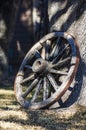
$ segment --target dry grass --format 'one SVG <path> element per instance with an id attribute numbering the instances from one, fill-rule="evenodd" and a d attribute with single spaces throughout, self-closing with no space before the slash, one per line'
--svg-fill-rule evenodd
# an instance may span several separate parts
<path id="1" fill-rule="evenodd" d="M 86 110 L 84 109 L 78 108 L 78 113 L 77 111 L 76 113 L 77 109 L 76 109 L 73 107 L 68 109 L 58 110 L 43 110 L 35 111 L 25 110 L 22 108 L 20 106 L 16 101 L 14 94 L 13 88 L 11 87 L 2 87 L 0 90 L 0 130 L 86 130 Z"/>

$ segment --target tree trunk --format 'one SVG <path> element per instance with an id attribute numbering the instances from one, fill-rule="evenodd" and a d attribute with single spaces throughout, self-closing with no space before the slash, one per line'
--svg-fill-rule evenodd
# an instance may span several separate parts
<path id="1" fill-rule="evenodd" d="M 48 7 L 48 1 L 46 0 L 39 0 L 41 1 L 37 0 L 33 0 L 33 25 L 34 39 L 35 43 L 36 42 L 45 35 L 48 31 L 48 11 L 47 13 L 48 9 L 47 11 Z"/>
<path id="2" fill-rule="evenodd" d="M 86 46 L 86 26 L 86 0 L 71 0 L 73 1 L 67 0 L 49 0 L 48 3 L 48 11 L 46 11 L 49 21 L 47 19 L 47 26 L 48 28 L 46 33 L 48 32 L 57 31 L 61 31 L 66 32 L 72 35 L 75 39 L 78 45 L 80 54 L 80 62 L 77 73 L 75 79 L 74 83 L 75 81 L 74 89 L 71 95 L 67 101 L 65 102 L 64 106 L 68 106 L 71 105 L 76 102 L 80 105 L 85 106 L 86 106 Z M 44 28 L 40 30 L 36 28 L 36 32 L 38 31 L 38 32 L 40 36 L 40 31 L 42 32 Z M 39 2 L 36 0 L 35 0 L 36 4 L 35 8 L 37 9 Z M 39 22 L 41 27 L 41 23 L 42 23 L 45 25 L 45 22 L 41 22 L 41 17 L 40 20 Z M 37 23 L 37 19 L 36 17 L 35 22 L 33 23 Z M 43 12 L 43 10 L 41 8 L 39 11 Z M 43 3 L 47 0 L 45 0 L 41 2 L 43 2 Z M 35 33 L 35 37 L 36 35 L 37 33 Z M 42 17 L 44 16 L 40 16 Z M 34 15 L 33 16 L 34 18 Z"/>
<path id="3" fill-rule="evenodd" d="M 3 79 L 7 78 L 8 72 L 8 55 L 9 43 L 11 39 L 12 35 L 12 32 L 15 21 L 16 15 L 18 8 L 19 0 L 18 2 L 15 0 L 11 1 L 7 0 L 7 1 L 2 0 L 4 1 L 0 1 L 0 81 L 1 83 Z"/>
<path id="4" fill-rule="evenodd" d="M 86 106 L 86 0 L 71 0 L 73 1 L 67 0 L 49 0 L 48 3 L 48 7 L 49 23 L 49 27 L 51 32 L 55 30 L 58 31 L 65 31 L 74 36 L 77 43 L 79 47 L 80 54 L 80 58 L 81 58 L 77 74 L 75 80 L 76 83 L 74 89 L 72 96 L 68 102 L 66 102 L 70 104 L 70 102 L 73 103 L 77 100 L 78 104 L 83 105 L 81 106 Z"/>

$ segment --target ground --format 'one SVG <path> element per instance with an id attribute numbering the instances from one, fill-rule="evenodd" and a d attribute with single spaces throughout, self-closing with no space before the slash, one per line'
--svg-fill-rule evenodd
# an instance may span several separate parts
<path id="1" fill-rule="evenodd" d="M 21 107 L 16 101 L 14 94 L 14 92 L 13 87 L 8 87 L 0 86 L 0 130 L 86 130 L 86 109 L 79 107 L 78 108 L 78 109 L 75 107 L 74 106 L 67 109 L 51 110 L 40 110 L 36 111 L 26 110 Z"/>

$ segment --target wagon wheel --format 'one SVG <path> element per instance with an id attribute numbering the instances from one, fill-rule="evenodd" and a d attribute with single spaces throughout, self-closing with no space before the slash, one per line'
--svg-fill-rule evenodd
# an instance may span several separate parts
<path id="1" fill-rule="evenodd" d="M 77 56 L 77 48 L 74 40 L 71 35 L 61 32 L 54 32 L 45 36 L 38 42 L 34 45 L 26 55 L 21 65 L 16 77 L 14 87 L 17 100 L 23 107 L 31 109 L 36 109 L 47 108 L 53 104 L 57 101 L 58 101 L 61 96 L 63 96 L 63 95 L 69 87 L 71 83 L 72 82 L 78 67 L 79 60 Z"/>

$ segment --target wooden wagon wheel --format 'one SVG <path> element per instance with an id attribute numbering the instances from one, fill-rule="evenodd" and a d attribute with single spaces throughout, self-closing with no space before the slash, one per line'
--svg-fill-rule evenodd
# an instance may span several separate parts
<path id="1" fill-rule="evenodd" d="M 47 108 L 53 104 L 57 101 L 58 101 L 61 96 L 63 96 L 63 95 L 69 87 L 71 83 L 72 82 L 78 67 L 79 60 L 77 56 L 77 48 L 74 40 L 71 35 L 61 32 L 55 32 L 48 34 L 45 36 L 38 42 L 34 45 L 26 55 L 21 65 L 16 77 L 14 87 L 17 100 L 23 107 L 31 109 L 38 109 Z"/>

